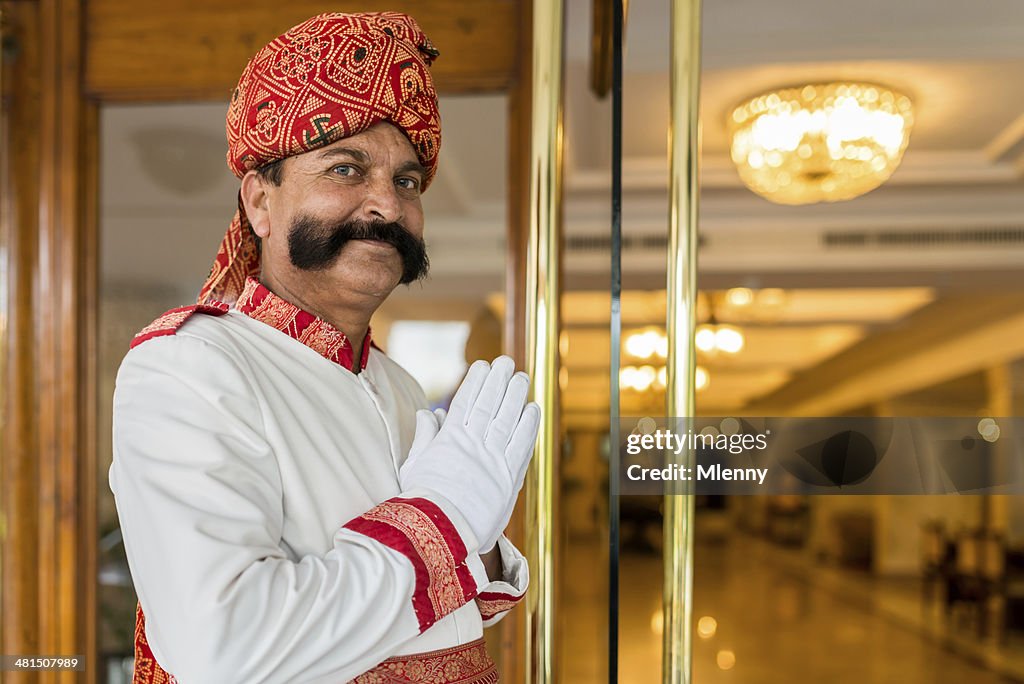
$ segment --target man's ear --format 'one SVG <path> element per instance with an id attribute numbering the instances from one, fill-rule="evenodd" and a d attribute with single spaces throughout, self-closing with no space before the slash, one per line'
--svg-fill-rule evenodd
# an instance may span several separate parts
<path id="1" fill-rule="evenodd" d="M 259 238 L 267 238 L 270 233 L 270 183 L 261 177 L 256 170 L 251 170 L 246 173 L 241 182 L 240 194 L 246 215 L 253 230 Z"/>

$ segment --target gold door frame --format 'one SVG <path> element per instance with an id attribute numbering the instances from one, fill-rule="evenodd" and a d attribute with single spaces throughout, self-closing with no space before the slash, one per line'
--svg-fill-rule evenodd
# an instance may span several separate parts
<path id="1" fill-rule="evenodd" d="M 700 55 L 700 0 L 673 0 L 671 9 L 670 118 L 670 198 L 667 296 L 667 332 L 669 352 L 667 363 L 666 410 L 669 417 L 685 418 L 695 416 L 695 364 L 694 332 L 696 323 L 698 210 L 699 190 L 699 119 Z M 692 603 L 694 516 L 694 498 L 691 493 L 670 493 L 665 496 L 664 535 L 664 578 L 663 597 L 664 615 L 662 679 L 665 684 L 689 684 L 692 680 Z M 691 451 L 685 457 L 692 461 Z"/>
<path id="2" fill-rule="evenodd" d="M 562 85 L 564 29 L 562 0 L 537 1 L 533 7 L 532 112 L 531 120 L 529 228 L 526 269 L 526 367 L 533 380 L 533 396 L 543 410 L 537 445 L 526 485 L 526 553 L 533 575 L 532 586 L 526 601 L 526 658 L 525 679 L 532 684 L 551 684 L 554 674 L 555 585 L 555 483 L 559 436 L 558 403 L 558 364 L 560 273 L 560 236 L 562 209 Z"/>
<path id="3" fill-rule="evenodd" d="M 534 395 L 544 412 L 534 464 L 527 482 L 526 547 L 535 580 L 527 601 L 525 682 L 547 684 L 553 680 L 555 600 L 554 533 L 554 491 L 557 437 L 557 364 L 559 325 L 559 241 L 561 210 L 563 11 L 562 0 L 546 0 L 533 6 L 532 119 L 530 155 L 530 195 L 526 274 L 527 369 L 534 379 Z M 700 0 L 672 0 L 671 41 L 670 207 L 667 298 L 667 328 L 669 347 L 666 409 L 669 416 L 695 416 L 695 372 L 696 278 L 699 134 Z M 692 495 L 668 494 L 665 503 L 663 682 L 674 684 L 689 684 L 692 678 L 692 600 L 694 501 Z"/>

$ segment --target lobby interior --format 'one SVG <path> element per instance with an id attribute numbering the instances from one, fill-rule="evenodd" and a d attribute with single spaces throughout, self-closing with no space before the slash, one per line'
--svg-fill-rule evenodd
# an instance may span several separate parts
<path id="1" fill-rule="evenodd" d="M 1012 418 L 1024 411 L 1024 8 L 1018 0 L 829 3 L 812 0 L 704 0 L 702 42 L 698 324 L 740 333 L 739 349 L 698 349 L 697 414 L 704 416 L 827 416 Z M 697 498 L 693 588 L 693 681 L 699 684 L 1024 682 L 1024 499 L 1018 496 L 956 495 L 713 496 Z M 133 335 L 166 309 L 192 302 L 236 205 L 237 181 L 224 165 L 224 100 L 104 102 L 98 111 L 98 277 L 96 367 L 95 473 L 98 592 L 95 631 L 101 683 L 130 682 L 135 600 L 106 478 L 111 458 L 111 399 L 116 371 Z M 569 684 L 607 681 L 610 352 L 609 235 L 612 150 L 610 102 L 592 89 L 592 0 L 566 0 L 562 253 L 556 537 L 555 682 Z M 372 322 L 374 340 L 418 378 L 431 401 L 441 405 L 457 385 L 469 361 L 496 356 L 509 346 L 506 319 L 509 264 L 510 104 L 509 94 L 442 94 L 443 142 L 438 176 L 423 198 L 431 277 L 395 292 Z M 624 80 L 621 416 L 663 415 L 665 403 L 666 254 L 668 241 L 669 2 L 629 2 Z M 742 180 L 733 146 L 735 108 L 750 98 L 783 88 L 833 82 L 878 85 L 904 95 L 913 104 L 913 121 L 899 167 L 877 189 L 844 201 L 781 205 L 752 191 Z M 636 684 L 660 681 L 663 627 L 662 498 L 621 497 L 619 682 Z M 442 60 L 459 58 L 440 45 Z"/>

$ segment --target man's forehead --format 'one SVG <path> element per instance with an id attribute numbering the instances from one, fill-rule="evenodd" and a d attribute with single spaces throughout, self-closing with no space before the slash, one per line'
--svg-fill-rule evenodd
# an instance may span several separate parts
<path id="1" fill-rule="evenodd" d="M 401 164 L 418 161 L 418 157 L 411 143 L 403 132 L 389 122 L 378 122 L 366 130 L 354 135 L 339 139 L 325 146 L 301 155 L 313 159 L 328 159 L 348 154 L 359 157 L 367 157 L 367 161 L 380 161 L 384 155 L 390 155 L 392 163 Z"/>

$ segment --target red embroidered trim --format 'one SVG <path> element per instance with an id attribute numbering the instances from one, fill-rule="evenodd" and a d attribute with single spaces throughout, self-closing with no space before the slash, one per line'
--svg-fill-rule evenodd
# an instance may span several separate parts
<path id="1" fill-rule="evenodd" d="M 155 337 L 174 335 L 183 324 L 196 313 L 219 316 L 228 312 L 228 306 L 220 302 L 214 302 L 209 304 L 193 305 L 171 309 L 163 314 L 135 335 L 130 345 L 133 348 L 146 341 Z"/>
<path id="2" fill-rule="evenodd" d="M 499 680 L 497 669 L 487 652 L 483 638 L 470 643 L 447 649 L 390 658 L 369 671 L 351 680 L 348 684 L 496 684 Z M 166 672 L 158 665 L 145 637 L 145 618 L 141 605 L 137 604 L 135 636 L 135 657 L 132 684 L 177 684 L 176 678 Z"/>
<path id="3" fill-rule="evenodd" d="M 238 310 L 254 319 L 267 324 L 309 347 L 326 358 L 342 366 L 348 370 L 352 369 L 353 350 L 346 335 L 322 319 L 277 296 L 251 276 L 246 281 L 245 286 L 236 304 Z M 371 345 L 371 332 L 368 328 L 362 347 L 360 368 L 365 370 Z"/>
<path id="4" fill-rule="evenodd" d="M 415 585 L 412 602 L 422 632 L 439 620 L 473 599 L 476 593 L 475 581 L 465 561 L 467 554 L 465 546 L 455 527 L 441 509 L 428 500 L 420 498 L 395 498 L 382 503 L 343 526 L 372 538 L 406 556 L 412 565 L 415 573 Z"/>
<path id="5" fill-rule="evenodd" d="M 500 592 L 480 592 L 476 598 L 476 603 L 480 612 L 482 619 L 486 621 L 501 613 L 506 612 L 515 607 L 525 594 L 517 596 Z"/>
<path id="6" fill-rule="evenodd" d="M 499 680 L 497 669 L 487 652 L 483 638 L 457 647 L 419 654 L 390 658 L 371 670 L 351 680 L 350 684 L 496 684 Z"/>
<path id="7" fill-rule="evenodd" d="M 134 640 L 134 668 L 132 684 L 177 684 L 175 677 L 165 672 L 158 664 L 148 644 L 145 633 L 145 618 L 140 604 L 137 604 L 135 633 Z"/>

